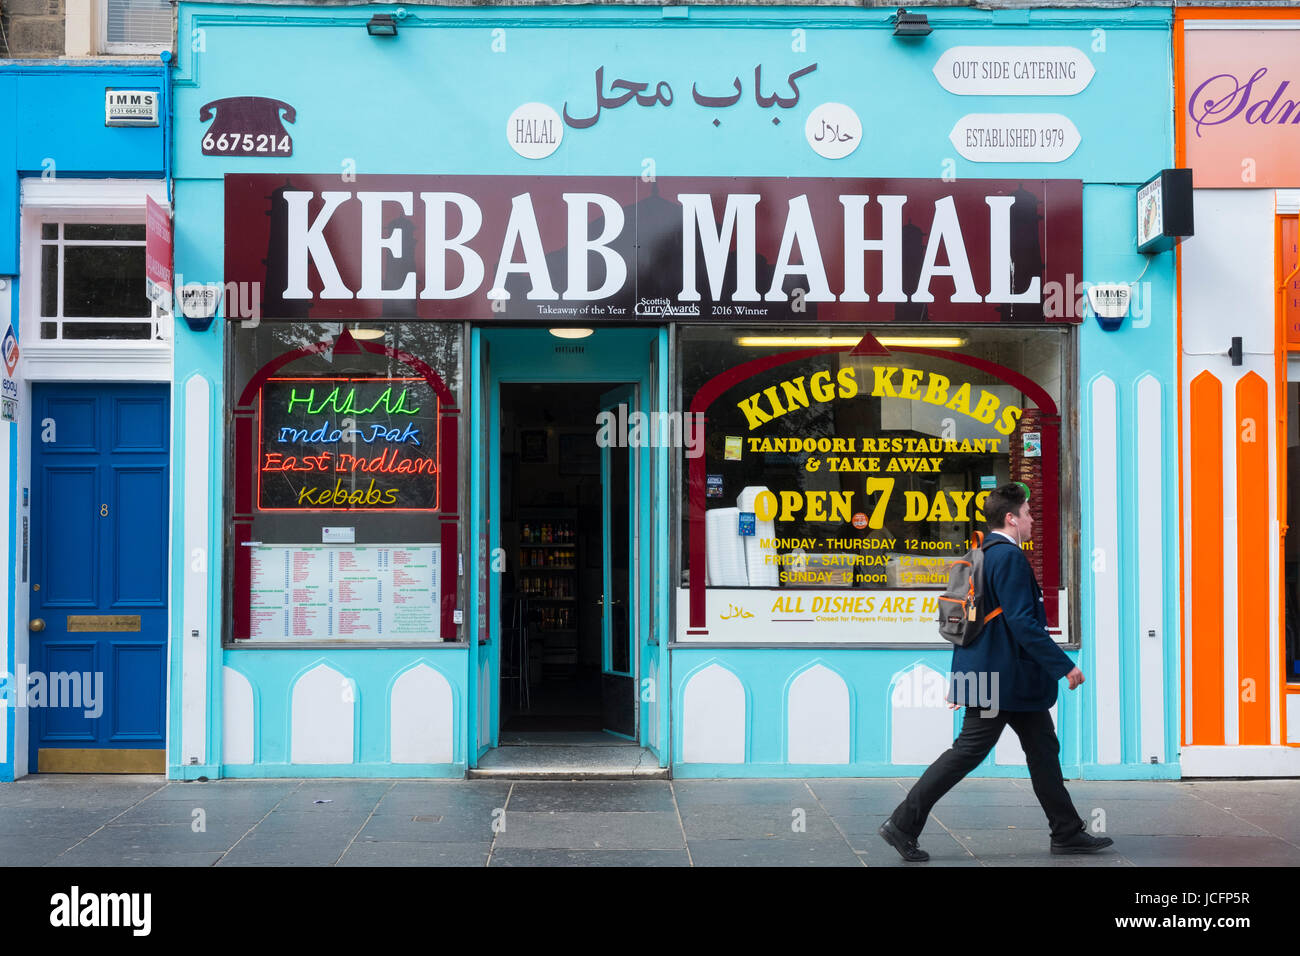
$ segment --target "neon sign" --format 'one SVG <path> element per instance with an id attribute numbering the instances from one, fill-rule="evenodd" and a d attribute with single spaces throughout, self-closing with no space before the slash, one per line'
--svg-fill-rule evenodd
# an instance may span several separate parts
<path id="1" fill-rule="evenodd" d="M 258 402 L 258 508 L 263 511 L 437 511 L 440 464 L 439 399 L 422 377 L 401 378 L 269 378 L 261 387 Z"/>

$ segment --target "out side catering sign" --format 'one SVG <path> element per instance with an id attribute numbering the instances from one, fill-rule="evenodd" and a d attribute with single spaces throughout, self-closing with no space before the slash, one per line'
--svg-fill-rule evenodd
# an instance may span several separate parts
<path id="1" fill-rule="evenodd" d="M 1071 294 L 1081 272 L 1082 184 L 1076 180 L 990 180 L 737 178 L 452 176 L 364 176 L 342 184 L 337 175 L 226 175 L 226 246 L 225 280 L 259 288 L 261 318 L 318 321 L 369 319 L 604 321 L 722 320 L 922 321 L 1036 324 L 1080 321 Z"/>

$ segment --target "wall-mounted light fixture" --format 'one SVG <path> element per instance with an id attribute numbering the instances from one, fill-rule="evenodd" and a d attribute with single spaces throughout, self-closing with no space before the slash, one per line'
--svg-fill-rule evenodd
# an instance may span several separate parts
<path id="1" fill-rule="evenodd" d="M 1238 336 L 1230 337 L 1230 347 L 1228 353 L 1230 360 L 1231 366 L 1241 366 L 1243 361 L 1243 354 L 1242 337 Z"/>
<path id="2" fill-rule="evenodd" d="M 365 25 L 369 36 L 384 37 L 396 37 L 398 32 L 397 22 L 392 14 L 374 14 Z"/>
<path id="3" fill-rule="evenodd" d="M 564 339 L 579 339 L 587 337 L 593 334 L 593 330 L 589 328 L 552 328 L 548 330 L 550 334 L 556 337 Z"/>
<path id="4" fill-rule="evenodd" d="M 909 13 L 900 6 L 894 18 L 894 30 L 893 35 L 897 38 L 913 39 L 927 36 L 933 31 L 926 14 Z"/>

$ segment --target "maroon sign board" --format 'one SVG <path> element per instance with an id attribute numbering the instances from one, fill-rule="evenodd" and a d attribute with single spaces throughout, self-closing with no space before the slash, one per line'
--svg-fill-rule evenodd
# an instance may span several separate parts
<path id="1" fill-rule="evenodd" d="M 813 178 L 575 177 L 375 175 L 344 182 L 337 175 L 279 174 L 225 176 L 225 281 L 253 291 L 263 319 L 326 321 L 377 319 L 573 321 L 583 323 L 679 320 L 742 322 L 784 321 L 1043 324 L 1081 321 L 1070 300 L 1082 277 L 1082 182 L 1077 180 L 974 180 Z"/>

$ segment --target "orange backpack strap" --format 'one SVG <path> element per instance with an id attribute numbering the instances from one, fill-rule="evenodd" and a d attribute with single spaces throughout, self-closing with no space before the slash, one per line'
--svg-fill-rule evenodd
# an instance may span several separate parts
<path id="1" fill-rule="evenodd" d="M 986 625 L 994 618 L 1002 614 L 1003 608 L 1001 606 L 988 613 L 984 618 L 983 623 Z"/>

